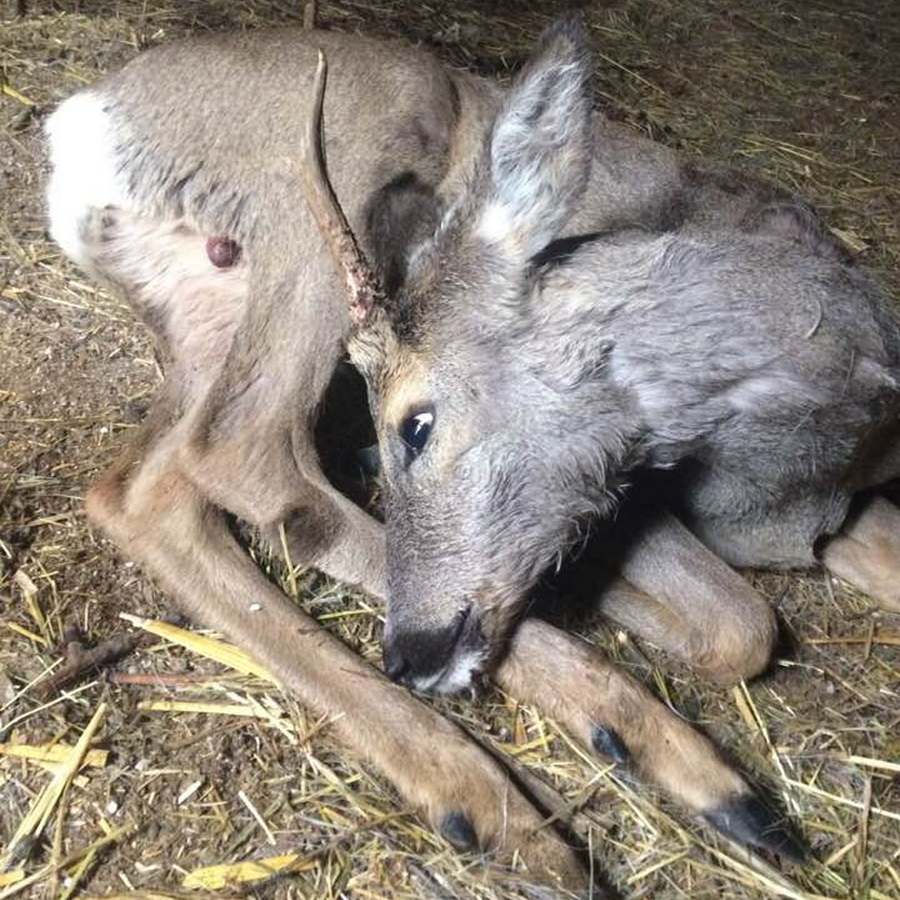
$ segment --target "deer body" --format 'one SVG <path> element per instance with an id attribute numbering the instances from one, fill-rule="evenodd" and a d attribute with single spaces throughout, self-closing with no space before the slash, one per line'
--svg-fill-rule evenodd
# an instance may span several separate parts
<path id="1" fill-rule="evenodd" d="M 263 577 L 227 530 L 226 512 L 246 520 L 291 557 L 388 599 L 388 673 L 438 691 L 465 688 L 487 660 L 540 569 L 571 540 L 573 521 L 611 510 L 632 469 L 692 460 L 678 497 L 696 531 L 732 562 L 808 565 L 816 536 L 837 530 L 860 479 L 854 465 L 868 432 L 895 414 L 898 334 L 869 283 L 845 263 L 808 211 L 781 192 L 684 166 L 671 152 L 591 115 L 583 90 L 585 55 L 565 28 L 551 37 L 510 93 L 465 73 L 448 72 L 424 52 L 356 37 L 286 30 L 210 38 L 155 49 L 61 106 L 48 125 L 53 172 L 48 192 L 52 234 L 73 260 L 124 295 L 155 335 L 165 365 L 165 383 L 138 438 L 88 495 L 88 514 L 191 615 L 254 652 L 303 701 L 334 720 L 340 738 L 373 761 L 454 845 L 521 852 L 532 871 L 573 889 L 585 882 L 580 863 L 502 768 L 453 726 L 363 662 L 290 603 Z M 710 744 L 589 646 L 541 622 L 520 626 L 496 674 L 506 691 L 545 706 L 580 739 L 658 783 L 726 833 L 753 845 L 792 849 L 740 776 L 718 758 Z M 663 515 L 633 543 L 619 581 L 600 598 L 606 612 L 723 681 L 753 675 L 767 665 L 775 624 L 766 602 L 672 517 Z M 346 342 L 367 379 L 386 474 L 388 541 L 380 524 L 338 492 L 323 474 L 312 430 Z M 376 322 L 352 323 L 340 278 L 302 198 L 297 146 L 313 104 L 313 71 L 319 46 L 330 59 L 324 142 L 330 180 L 353 228 L 389 290 Z M 525 120 L 539 135 L 555 105 L 566 116 L 524 180 L 518 154 Z M 409 420 L 436 428 L 432 458 L 412 460 L 399 437 Z M 797 280 L 798 266 L 804 291 L 773 291 L 784 303 L 756 302 L 761 271 L 768 290 Z M 485 167 L 518 182 L 506 194 L 484 179 Z M 851 286 L 854 304 L 835 294 L 836 272 Z M 522 222 L 537 213 L 546 223 L 537 240 Z M 417 673 L 408 655 L 442 662 Z M 473 596 L 485 600 L 484 614 L 465 613 Z M 826 426 L 840 437 L 826 446 L 815 441 Z M 454 582 L 472 590 L 468 597 L 447 593 Z M 526 483 L 495 475 L 527 470 Z"/>
<path id="2" fill-rule="evenodd" d="M 866 447 L 884 446 L 896 438 L 900 400 L 900 326 L 887 312 L 885 300 L 865 274 L 835 258 L 824 240 L 820 254 L 771 233 L 717 227 L 715 234 L 680 233 L 617 235 L 584 245 L 566 263 L 549 272 L 530 300 L 528 335 L 548 335 L 546 352 L 535 364 L 552 378 L 558 360 L 570 357 L 600 365 L 595 347 L 604 347 L 602 376 L 587 377 L 572 406 L 597 411 L 598 433 L 593 443 L 594 453 L 612 438 L 630 448 L 644 466 L 663 467 L 683 463 L 671 488 L 674 498 L 704 542 L 730 564 L 766 568 L 808 567 L 815 564 L 814 547 L 821 537 L 835 534 L 845 520 L 853 493 L 900 474 L 866 464 Z M 592 481 L 603 486 L 620 452 L 616 449 Z M 614 423 L 606 423 L 611 397 L 619 399 Z M 561 371 L 559 381 L 577 381 L 578 374 Z"/>

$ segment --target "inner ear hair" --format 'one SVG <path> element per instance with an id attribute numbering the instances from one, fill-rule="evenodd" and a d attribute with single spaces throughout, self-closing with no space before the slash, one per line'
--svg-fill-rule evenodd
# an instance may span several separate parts
<path id="1" fill-rule="evenodd" d="M 591 66 L 584 29 L 578 18 L 567 17 L 549 28 L 542 37 L 538 49 L 515 80 L 494 121 L 488 137 L 484 173 L 488 183 L 477 186 L 486 199 L 477 218 L 476 233 L 483 241 L 504 246 L 509 252 L 528 259 L 553 240 L 570 217 L 588 179 L 591 157 L 591 102 L 588 88 Z"/>

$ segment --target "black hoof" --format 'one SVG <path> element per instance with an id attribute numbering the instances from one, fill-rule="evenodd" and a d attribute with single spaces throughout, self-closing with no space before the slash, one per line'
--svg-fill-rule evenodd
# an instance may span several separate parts
<path id="1" fill-rule="evenodd" d="M 474 829 L 468 818 L 462 812 L 453 812 L 445 816 L 440 825 L 440 833 L 457 851 L 473 851 L 479 849 L 478 839 Z"/>
<path id="2" fill-rule="evenodd" d="M 594 749 L 600 754 L 610 757 L 616 764 L 623 765 L 627 764 L 629 760 L 629 752 L 621 738 L 613 729 L 595 725 L 592 730 L 591 738 Z"/>
<path id="3" fill-rule="evenodd" d="M 706 821 L 720 832 L 742 844 L 774 853 L 798 864 L 804 862 L 807 854 L 806 849 L 779 818 L 754 795 L 738 795 L 716 810 L 703 815 Z"/>

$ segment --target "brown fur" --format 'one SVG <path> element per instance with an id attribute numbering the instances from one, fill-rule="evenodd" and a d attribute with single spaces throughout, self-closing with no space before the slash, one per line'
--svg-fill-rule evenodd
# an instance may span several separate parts
<path id="1" fill-rule="evenodd" d="M 658 701 L 645 687 L 609 663 L 592 644 L 533 620 L 526 620 L 513 634 L 511 652 L 498 669 L 498 680 L 511 695 L 540 707 L 588 747 L 594 743 L 594 731 L 598 726 L 611 731 L 621 738 L 634 771 L 674 796 L 690 811 L 701 814 L 719 806 L 726 797 L 749 794 L 746 784 L 735 771 L 722 761 L 709 741 Z M 685 778 L 685 773 L 703 771 L 703 778 Z"/>
<path id="2" fill-rule="evenodd" d="M 382 599 L 388 591 L 382 526 L 337 491 L 323 475 L 312 435 L 318 410 L 350 329 L 342 288 L 313 223 L 301 212 L 293 149 L 307 109 L 315 44 L 325 44 L 333 74 L 326 105 L 326 147 L 331 175 L 351 224 L 383 270 L 402 269 L 404 253 L 422 225 L 393 186 L 412 185 L 414 205 L 430 224 L 469 175 L 500 97 L 496 86 L 440 68 L 429 56 L 400 47 L 336 35 L 307 36 L 286 32 L 211 39 L 151 52 L 97 88 L 127 133 L 124 167 L 131 179 L 131 208 L 96 209 L 79 224 L 87 268 L 123 293 L 156 334 L 166 361 L 166 381 L 141 434 L 88 496 L 88 513 L 129 558 L 138 560 L 180 607 L 203 624 L 217 628 L 264 661 L 301 700 L 328 717 L 345 744 L 370 759 L 437 828 L 458 813 L 470 822 L 481 847 L 496 849 L 505 860 L 519 852 L 533 872 L 574 890 L 586 877 L 573 854 L 496 762 L 456 728 L 355 656 L 269 584 L 228 531 L 225 513 L 245 519 L 277 548 L 282 525 L 292 563 L 317 567 Z M 636 772 L 666 788 L 693 812 L 709 813 L 751 793 L 742 779 L 717 757 L 712 745 L 588 646 L 541 622 L 524 623 L 496 677 L 509 693 L 540 704 L 586 745 L 596 744 L 596 726 L 615 732 Z M 675 522 L 667 520 L 637 543 L 623 570 L 633 585 L 613 587 L 602 600 L 608 612 L 642 635 L 692 660 L 720 681 L 750 676 L 766 665 L 773 633 L 771 612 L 754 592 Z M 650 193 L 660 195 L 679 183 L 679 168 L 670 152 L 605 126 L 583 205 L 571 222 L 573 232 L 640 221 Z M 395 428 L 419 399 L 425 375 L 411 357 L 386 370 L 373 399 Z M 205 239 L 226 234 L 242 243 L 238 265 L 214 270 L 205 254 Z M 373 92 L 392 98 L 390 114 L 372 112 Z M 194 100 L 175 105 L 189 79 Z M 223 100 L 222 79 L 239 92 Z M 679 572 L 679 590 L 671 590 L 671 567 Z M 615 208 L 608 197 L 613 188 L 622 194 Z M 278 59 L 275 72 L 261 64 Z"/>

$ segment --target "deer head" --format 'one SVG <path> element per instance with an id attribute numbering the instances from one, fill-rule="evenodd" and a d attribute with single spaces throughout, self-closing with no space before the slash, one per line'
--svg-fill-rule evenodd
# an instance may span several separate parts
<path id="1" fill-rule="evenodd" d="M 421 689 L 449 694 L 466 688 L 494 659 L 540 573 L 567 548 L 588 516 L 608 510 L 611 486 L 596 478 L 607 454 L 619 461 L 625 452 L 615 403 L 603 422 L 580 399 L 592 386 L 603 347 L 586 359 L 581 344 L 572 343 L 544 299 L 541 258 L 563 230 L 587 184 L 591 158 L 590 60 L 579 21 L 567 18 L 549 29 L 502 103 L 461 193 L 445 210 L 435 233 L 409 253 L 405 283 L 394 295 L 350 299 L 355 328 L 349 343 L 350 357 L 366 378 L 381 451 L 387 536 L 388 612 L 384 641 L 386 672 Z M 349 229 L 334 216 L 324 232 L 347 235 Z M 345 274 L 359 269 L 356 251 L 344 255 Z"/>

